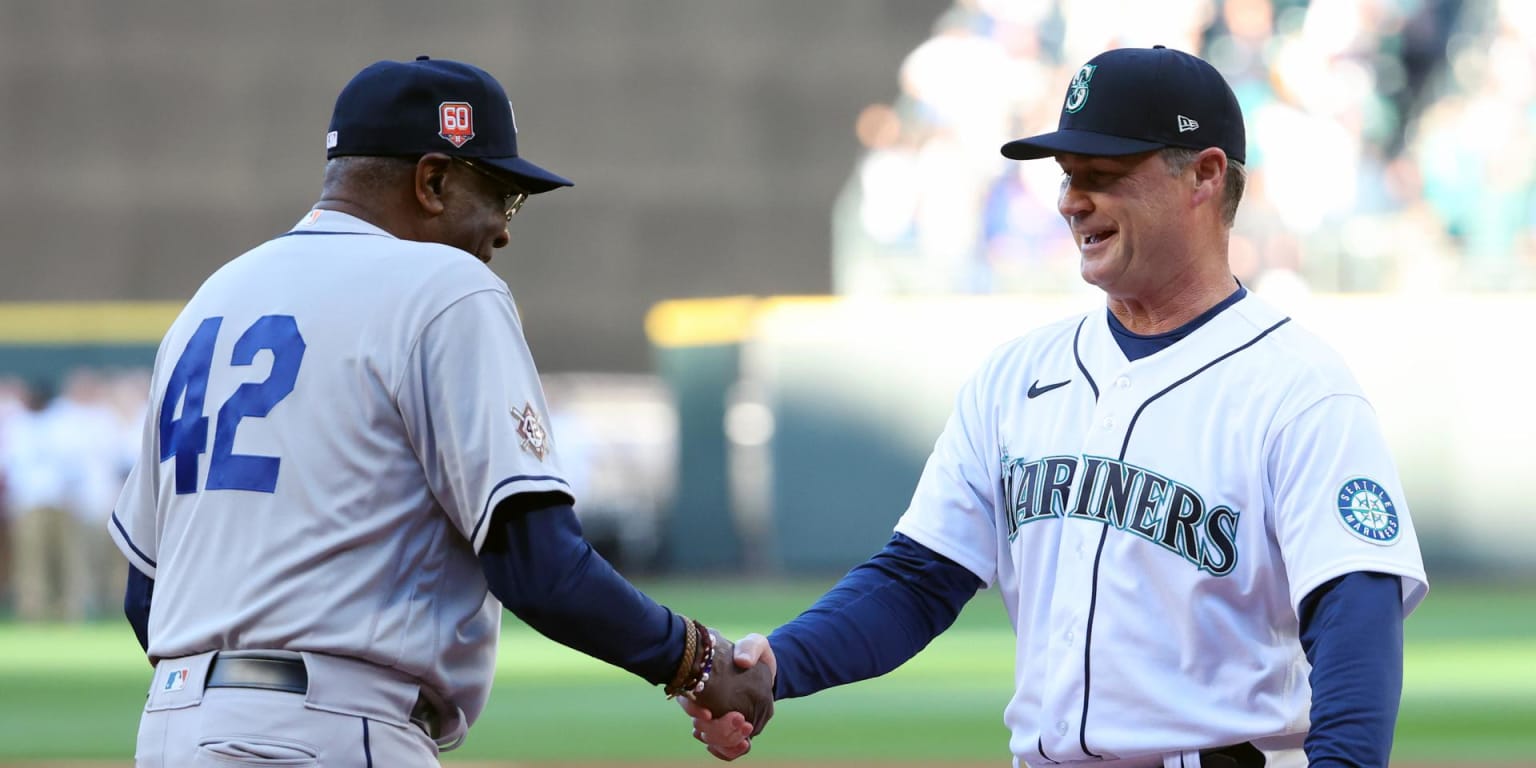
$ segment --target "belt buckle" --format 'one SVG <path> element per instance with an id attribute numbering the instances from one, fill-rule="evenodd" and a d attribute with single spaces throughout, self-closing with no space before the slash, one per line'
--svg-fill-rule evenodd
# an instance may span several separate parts
<path id="1" fill-rule="evenodd" d="M 1266 759 L 1263 753 L 1250 742 L 1242 743 L 1214 749 L 1201 750 L 1201 768 L 1261 768 L 1266 765 Z"/>

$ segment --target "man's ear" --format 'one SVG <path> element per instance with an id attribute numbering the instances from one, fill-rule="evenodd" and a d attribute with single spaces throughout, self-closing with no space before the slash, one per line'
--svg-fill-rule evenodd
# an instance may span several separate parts
<path id="1" fill-rule="evenodd" d="M 414 188 L 415 198 L 422 210 L 429 216 L 441 215 L 446 207 L 444 200 L 447 173 L 451 160 L 447 155 L 436 153 L 429 153 L 420 158 L 416 164 L 414 176 Z"/>
<path id="2" fill-rule="evenodd" d="M 1199 205 L 1211 199 L 1220 199 L 1223 193 L 1225 182 L 1225 176 L 1228 170 L 1228 162 L 1225 152 L 1218 148 L 1212 147 L 1202 150 L 1189 167 L 1193 173 L 1195 189 L 1192 199 L 1192 204 Z"/>

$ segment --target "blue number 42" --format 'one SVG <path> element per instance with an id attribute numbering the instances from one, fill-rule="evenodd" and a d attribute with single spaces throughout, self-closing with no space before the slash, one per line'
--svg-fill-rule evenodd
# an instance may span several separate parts
<path id="1" fill-rule="evenodd" d="M 264 418 L 276 404 L 292 392 L 306 347 L 292 315 L 269 315 L 259 318 L 236 341 L 229 364 L 237 366 L 251 365 L 258 350 L 271 350 L 273 357 L 270 373 L 264 381 L 244 383 L 219 407 L 206 486 L 210 490 L 220 489 L 274 492 L 280 464 L 279 457 L 233 454 L 235 434 L 243 417 Z M 159 414 L 160 462 L 175 458 L 175 489 L 178 494 L 196 493 L 199 475 L 199 456 L 208 450 L 208 417 L 204 415 L 204 404 L 215 345 L 223 317 L 211 317 L 204 320 L 191 337 L 171 373 Z M 178 402 L 182 405 L 180 417 L 175 416 Z"/>

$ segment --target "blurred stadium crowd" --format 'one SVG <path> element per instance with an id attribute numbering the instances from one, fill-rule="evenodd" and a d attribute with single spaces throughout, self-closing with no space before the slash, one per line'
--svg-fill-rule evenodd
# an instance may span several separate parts
<path id="1" fill-rule="evenodd" d="M 1205 56 L 1230 79 L 1248 117 L 1249 183 L 1230 248 L 1238 276 L 1253 285 L 1271 280 L 1322 291 L 1525 290 L 1536 284 L 1536 4 L 1525 0 L 1058 0 L 958 0 L 900 68 L 900 95 L 893 103 L 871 105 L 859 117 L 856 132 L 867 150 L 840 198 L 834 216 L 834 281 L 838 293 L 888 295 L 932 293 L 1050 292 L 1079 290 L 1077 254 L 1054 208 L 1060 173 L 1053 162 L 1006 162 L 996 149 L 1010 138 L 1054 129 L 1066 84 L 1080 64 L 1106 48 L 1163 44 Z"/>
<path id="2" fill-rule="evenodd" d="M 149 381 L 147 369 L 104 371 L 81 367 L 67 373 L 51 397 L 21 378 L 0 378 L 0 565 L 0 604 L 9 603 L 15 618 L 32 621 L 76 621 L 120 613 L 127 564 L 111 543 L 105 526 L 139 448 Z"/>

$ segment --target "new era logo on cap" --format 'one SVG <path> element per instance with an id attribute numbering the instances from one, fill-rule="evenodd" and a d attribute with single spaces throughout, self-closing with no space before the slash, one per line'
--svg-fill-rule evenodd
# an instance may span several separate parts
<path id="1" fill-rule="evenodd" d="M 1129 155 L 1173 146 L 1198 150 L 1218 146 L 1233 161 L 1246 162 L 1246 143 L 1243 117 L 1234 92 L 1216 69 L 1198 57 L 1161 46 L 1150 48 L 1121 48 L 1101 53 L 1075 72 L 1067 88 L 1056 131 L 1012 141 L 1002 147 L 1002 155 L 1015 160 L 1033 159 L 1068 153 L 1095 156 Z"/>

